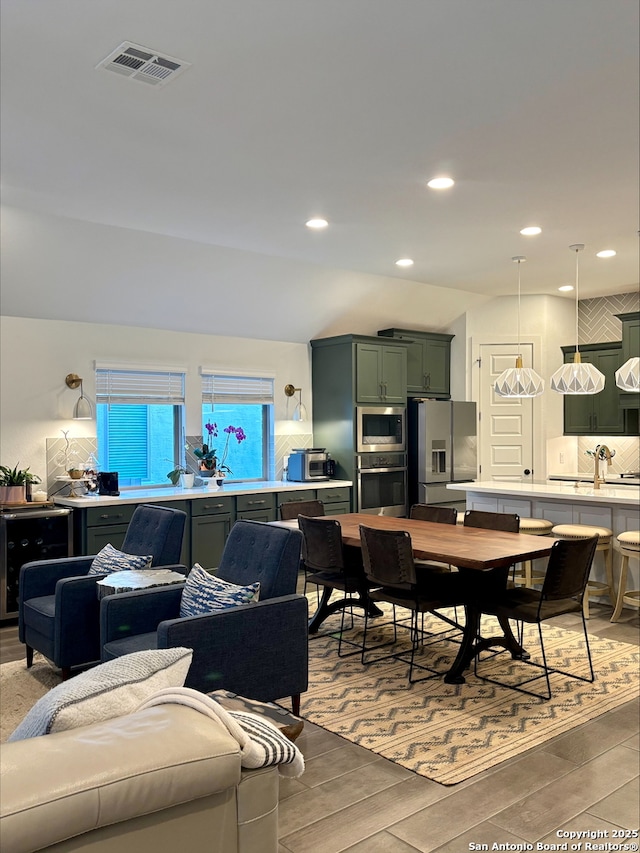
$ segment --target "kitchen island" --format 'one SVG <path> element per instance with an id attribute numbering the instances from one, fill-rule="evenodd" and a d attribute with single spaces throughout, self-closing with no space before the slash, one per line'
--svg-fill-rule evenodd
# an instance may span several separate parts
<path id="1" fill-rule="evenodd" d="M 106 543 L 120 549 L 129 522 L 136 507 L 141 504 L 158 503 L 184 511 L 187 516 L 181 563 L 191 568 L 196 561 L 206 568 L 217 566 L 231 527 L 236 520 L 241 519 L 269 522 L 278 519 L 278 505 L 293 500 L 322 500 L 326 505 L 326 514 L 343 514 L 351 511 L 351 482 L 340 480 L 316 481 L 305 482 L 273 481 L 226 483 L 218 489 L 200 486 L 189 489 L 179 487 L 139 488 L 126 489 L 118 496 L 96 495 L 54 497 L 54 504 L 74 508 L 74 555 L 97 554 Z"/>
<path id="2" fill-rule="evenodd" d="M 617 486 L 606 484 L 595 490 L 591 483 L 565 484 L 561 483 L 472 481 L 467 483 L 455 483 L 455 489 L 466 491 L 466 508 L 494 512 L 517 513 L 520 517 L 545 518 L 554 524 L 580 524 L 606 527 L 613 531 L 614 555 L 617 545 L 616 536 L 623 531 L 640 530 L 640 486 Z M 629 568 L 629 587 L 636 589 L 640 588 L 640 574 L 638 562 L 631 560 Z M 602 555 L 598 553 L 591 576 L 595 580 L 605 582 L 605 573 Z M 620 560 L 614 556 L 614 575 L 617 580 Z"/>

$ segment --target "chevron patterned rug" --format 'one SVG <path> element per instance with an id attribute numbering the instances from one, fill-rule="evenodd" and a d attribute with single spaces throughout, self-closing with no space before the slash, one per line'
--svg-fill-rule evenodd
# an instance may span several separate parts
<path id="1" fill-rule="evenodd" d="M 590 644 L 596 678 L 592 685 L 557 674 L 551 676 L 552 700 L 545 701 L 479 680 L 470 669 L 465 674 L 466 684 L 448 685 L 439 677 L 408 685 L 408 662 L 388 660 L 361 665 L 359 654 L 338 658 L 336 636 L 321 633 L 339 625 L 338 615 L 326 620 L 319 635 L 310 638 L 310 688 L 302 697 L 301 717 L 443 785 L 453 785 L 586 722 L 638 696 L 640 652 L 636 646 L 590 636 Z M 545 648 L 550 666 L 588 675 L 582 634 L 544 625 Z M 505 652 L 483 659 L 480 671 L 503 680 L 521 680 L 537 673 Z M 446 671 L 457 653 L 458 644 L 438 641 L 415 659 L 439 671 Z M 537 627 L 528 625 L 524 645 L 537 661 Z M 344 638 L 359 642 L 362 620 L 356 617 L 354 628 L 345 632 Z M 444 623 L 434 619 L 427 627 L 439 632 Z M 390 653 L 388 648 L 371 652 L 371 657 Z M 545 681 L 535 681 L 529 688 L 540 690 Z M 407 631 L 397 634 L 406 649 Z M 377 641 L 384 639 L 387 628 L 379 628 Z M 368 633 L 367 645 L 373 645 L 375 637 Z M 430 674 L 414 670 L 414 678 Z M 343 644 L 343 654 L 351 649 Z"/>

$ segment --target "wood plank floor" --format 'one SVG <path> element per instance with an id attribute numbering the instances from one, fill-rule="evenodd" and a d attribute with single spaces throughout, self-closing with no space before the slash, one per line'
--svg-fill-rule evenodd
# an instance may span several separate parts
<path id="1" fill-rule="evenodd" d="M 618 829 L 638 830 L 640 752 L 639 733 L 640 702 L 636 699 L 540 746 L 460 784 L 448 787 L 432 782 L 307 722 L 298 743 L 305 756 L 307 770 L 300 779 L 281 780 L 280 807 L 280 853 L 429 853 L 458 853 L 499 844 L 558 844 L 567 839 L 558 836 L 557 831 L 604 832 L 596 843 L 621 842 L 611 834 Z M 638 645 L 640 623 L 637 610 L 624 609 L 621 622 L 610 624 L 611 607 L 592 602 L 589 633 Z M 0 663 L 25 657 L 14 625 L 0 626 Z M 578 627 L 575 617 L 563 617 L 555 622 L 569 629 Z"/>

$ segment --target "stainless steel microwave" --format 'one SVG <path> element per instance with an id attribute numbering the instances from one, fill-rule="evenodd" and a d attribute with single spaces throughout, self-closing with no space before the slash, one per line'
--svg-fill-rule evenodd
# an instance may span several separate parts
<path id="1" fill-rule="evenodd" d="M 406 407 L 360 406 L 356 408 L 356 444 L 358 453 L 394 451 L 403 453 L 406 449 Z"/>

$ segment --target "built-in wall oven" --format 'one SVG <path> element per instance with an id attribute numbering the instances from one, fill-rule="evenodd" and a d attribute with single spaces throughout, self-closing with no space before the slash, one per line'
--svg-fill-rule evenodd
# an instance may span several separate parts
<path id="1" fill-rule="evenodd" d="M 406 516 L 407 504 L 407 466 L 405 453 L 366 453 L 356 456 L 357 490 L 357 511 L 362 513 L 400 517 Z"/>
<path id="2" fill-rule="evenodd" d="M 364 406 L 357 406 L 356 411 L 356 452 L 361 454 L 366 453 L 379 453 L 406 452 L 406 407 Z"/>

